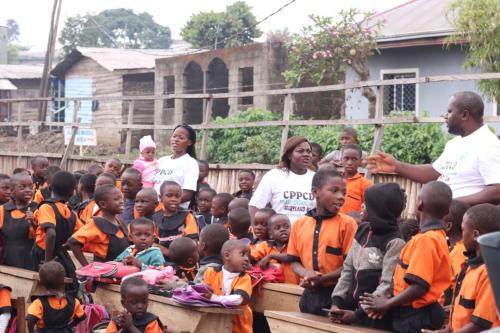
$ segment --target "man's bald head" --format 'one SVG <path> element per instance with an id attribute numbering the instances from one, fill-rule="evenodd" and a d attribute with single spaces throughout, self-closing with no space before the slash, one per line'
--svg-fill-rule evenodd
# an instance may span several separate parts
<path id="1" fill-rule="evenodd" d="M 450 103 L 454 105 L 460 112 L 468 111 L 471 117 L 474 121 L 478 123 L 482 123 L 483 119 L 484 111 L 484 104 L 481 97 L 477 94 L 471 91 L 462 91 L 454 94 L 450 100 Z"/>

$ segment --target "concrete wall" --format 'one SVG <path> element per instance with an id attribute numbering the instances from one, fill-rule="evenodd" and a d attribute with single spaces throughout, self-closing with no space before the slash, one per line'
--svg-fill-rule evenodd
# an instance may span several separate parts
<path id="1" fill-rule="evenodd" d="M 240 89 L 239 69 L 247 67 L 253 67 L 253 91 L 272 89 L 274 83 L 283 82 L 281 75 L 286 58 L 284 55 L 286 51 L 281 44 L 252 44 L 236 48 L 228 48 L 168 58 L 157 59 L 155 73 L 155 94 L 167 93 L 164 85 L 165 77 L 174 75 L 175 83 L 174 93 L 186 93 L 186 82 L 185 69 L 193 62 L 201 66 L 206 89 L 211 75 L 209 67 L 213 60 L 218 58 L 224 62 L 228 71 L 228 80 L 227 92 L 236 94 Z M 194 120 L 199 123 L 202 119 L 202 109 L 200 104 L 195 110 L 191 110 L 187 113 L 197 113 L 194 118 L 192 114 L 186 114 L 185 100 L 175 100 L 174 108 L 165 107 L 166 101 L 155 101 L 155 124 L 177 124 L 187 120 Z M 252 106 L 281 112 L 283 108 L 283 97 L 254 96 L 253 105 L 241 106 L 238 98 L 228 98 L 229 108 L 228 115 L 232 115 L 239 110 Z M 168 131 L 156 131 L 155 140 L 165 142 Z M 211 114 L 220 114 L 220 110 L 216 109 L 215 103 Z"/>
<path id="2" fill-rule="evenodd" d="M 93 60 L 84 56 L 83 58 L 69 69 L 65 74 L 65 79 L 92 79 L 92 91 L 94 96 L 122 96 L 122 75 L 119 73 L 110 72 L 102 67 Z M 96 124 L 120 124 L 122 121 L 122 101 L 99 101 L 98 107 L 92 114 L 92 123 Z M 97 138 L 98 144 L 107 144 L 119 146 L 121 144 L 120 129 L 113 129 L 99 128 L 97 131 Z"/>
<path id="3" fill-rule="evenodd" d="M 397 69 L 418 68 L 420 77 L 425 76 L 470 73 L 461 67 L 467 55 L 457 47 L 446 49 L 438 45 L 392 49 L 382 49 L 380 55 L 375 55 L 369 60 L 370 72 L 370 80 L 379 80 L 381 71 L 385 69 Z M 454 82 L 444 82 L 420 84 L 418 88 L 418 99 L 417 103 L 420 116 L 426 112 L 431 116 L 440 116 L 446 112 L 448 98 L 455 92 L 466 90 L 478 91 L 476 83 L 472 81 L 456 81 Z M 346 99 L 346 116 L 353 119 L 368 118 L 368 102 L 361 94 L 360 89 L 348 93 Z M 360 81 L 357 76 L 351 71 L 347 71 L 346 82 Z M 492 115 L 493 105 L 485 99 L 485 114 Z"/>
<path id="4" fill-rule="evenodd" d="M 7 31 L 7 27 L 3 26 L 0 26 L 0 64 L 6 64 L 7 62 L 7 46 L 8 42 Z"/>

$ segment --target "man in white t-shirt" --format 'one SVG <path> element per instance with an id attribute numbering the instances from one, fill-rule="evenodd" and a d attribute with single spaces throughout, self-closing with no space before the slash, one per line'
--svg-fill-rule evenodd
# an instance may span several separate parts
<path id="1" fill-rule="evenodd" d="M 367 158 L 367 167 L 372 173 L 383 172 L 395 172 L 416 182 L 425 183 L 434 180 L 440 180 L 449 185 L 452 190 L 454 198 L 472 205 L 484 203 L 500 204 L 500 140 L 489 129 L 487 125 L 483 123 L 484 104 L 480 96 L 473 92 L 467 91 L 455 93 L 449 100 L 447 113 L 445 119 L 450 133 L 458 136 L 447 143 L 441 156 L 432 164 L 418 165 L 412 165 L 398 161 L 391 155 L 381 152 Z"/>

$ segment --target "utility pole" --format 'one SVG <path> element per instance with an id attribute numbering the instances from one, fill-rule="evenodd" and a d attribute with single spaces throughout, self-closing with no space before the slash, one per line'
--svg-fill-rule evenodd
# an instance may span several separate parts
<path id="1" fill-rule="evenodd" d="M 48 97 L 49 87 L 49 78 L 55 51 L 55 45 L 57 37 L 58 26 L 62 2 L 62 0 L 54 0 L 51 18 L 51 23 L 49 32 L 49 36 L 47 44 L 47 48 L 45 58 L 40 89 L 40 97 Z M 42 122 L 46 121 L 48 101 L 41 101 L 39 107 L 38 120 Z"/>

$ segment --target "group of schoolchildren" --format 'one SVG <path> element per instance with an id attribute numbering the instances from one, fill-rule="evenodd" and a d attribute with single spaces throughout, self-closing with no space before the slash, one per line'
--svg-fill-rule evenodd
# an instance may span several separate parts
<path id="1" fill-rule="evenodd" d="M 94 261 L 119 261 L 138 268 L 173 266 L 180 281 L 187 283 L 203 283 L 211 287 L 215 295 L 241 295 L 243 314 L 233 316 L 233 332 L 253 332 L 253 315 L 248 303 L 252 294 L 252 281 L 248 272 L 254 264 L 264 269 L 272 265 L 281 264 L 285 283 L 298 284 L 305 288 L 299 305 L 302 312 L 326 315 L 335 323 L 360 325 L 400 332 L 477 332 L 500 325 L 489 280 L 477 241 L 479 235 L 500 230 L 500 208 L 487 204 L 471 207 L 453 200 L 450 188 L 442 182 L 431 182 L 423 186 L 418 198 L 419 222 L 399 220 L 407 201 L 403 190 L 395 183 L 373 185 L 356 171 L 364 155 L 357 144 L 345 144 L 342 155 L 343 175 L 333 167 L 319 165 L 312 181 L 312 191 L 316 207 L 291 225 L 288 217 L 268 208 L 259 209 L 252 220 L 248 208 L 256 176 L 250 171 L 240 171 L 239 176 L 240 191 L 233 194 L 217 193 L 206 184 L 204 172 L 198 181 L 198 190 L 189 210 L 181 209 L 182 189 L 176 182 L 165 181 L 158 193 L 143 181 L 144 169 L 128 168 L 123 171 L 120 161 L 111 158 L 103 167 L 94 164 L 87 171 L 74 174 L 49 167 L 47 159 L 39 156 L 32 159 L 32 175 L 25 169 L 17 169 L 12 177 L 0 175 L 0 234 L 3 240 L 3 264 L 38 271 L 46 292 L 30 305 L 26 318 L 30 332 L 46 328 L 62 332 L 68 331 L 85 317 L 79 299 L 70 293 L 65 293 L 64 277 L 74 277 L 75 268 L 68 249 L 82 266 L 88 264 L 86 253 L 92 253 Z M 163 326 L 157 316 L 147 312 L 148 286 L 141 278 L 129 278 L 120 285 L 123 311 L 113 317 L 105 332 L 163 332 Z M 0 285 L 0 333 L 10 306 L 3 301 L 10 299 L 8 286 Z M 200 160 L 200 170 L 207 165 Z"/>

